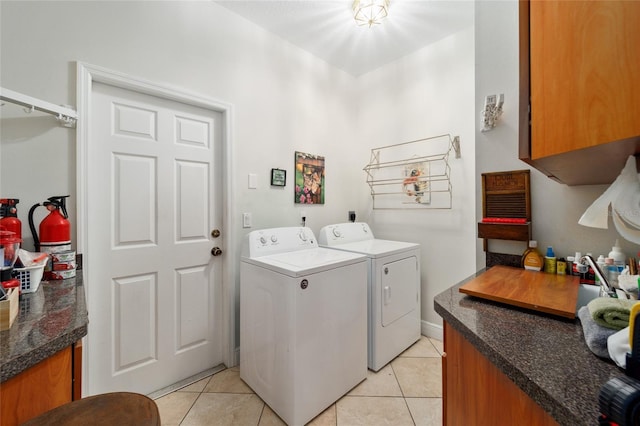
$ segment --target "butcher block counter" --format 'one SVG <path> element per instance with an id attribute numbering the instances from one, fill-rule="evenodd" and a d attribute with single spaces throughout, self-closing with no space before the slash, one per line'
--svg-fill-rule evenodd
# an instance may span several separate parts
<path id="1" fill-rule="evenodd" d="M 82 280 L 78 270 L 78 277 L 60 281 L 42 282 L 36 292 L 20 295 L 19 314 L 10 329 L 0 333 L 0 424 L 8 426 L 21 423 L 48 410 L 80 397 L 82 347 L 80 341 L 87 333 L 88 317 Z"/>
<path id="2" fill-rule="evenodd" d="M 434 302 L 435 311 L 444 319 L 443 391 L 444 425 L 528 424 L 533 425 L 597 425 L 599 415 L 598 396 L 601 386 L 614 377 L 624 376 L 624 372 L 613 363 L 596 357 L 586 346 L 580 321 L 461 293 L 459 289 L 489 271 L 483 269 L 435 297 Z M 526 280 L 529 274 L 523 274 L 521 279 Z"/>

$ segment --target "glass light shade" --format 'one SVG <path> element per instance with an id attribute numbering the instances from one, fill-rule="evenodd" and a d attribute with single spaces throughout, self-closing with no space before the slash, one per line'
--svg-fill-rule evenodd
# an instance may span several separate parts
<path id="1" fill-rule="evenodd" d="M 370 29 L 374 25 L 378 25 L 387 16 L 388 12 L 389 0 L 354 0 L 353 7 L 354 17 L 358 26 L 363 26 L 367 25 Z"/>

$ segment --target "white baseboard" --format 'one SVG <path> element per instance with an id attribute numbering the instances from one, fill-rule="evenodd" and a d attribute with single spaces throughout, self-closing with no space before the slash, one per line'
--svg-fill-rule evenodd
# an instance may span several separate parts
<path id="1" fill-rule="evenodd" d="M 430 323 L 426 321 L 422 320 L 421 323 L 421 334 L 427 337 L 433 338 L 440 341 L 443 341 L 443 326 L 438 324 Z"/>

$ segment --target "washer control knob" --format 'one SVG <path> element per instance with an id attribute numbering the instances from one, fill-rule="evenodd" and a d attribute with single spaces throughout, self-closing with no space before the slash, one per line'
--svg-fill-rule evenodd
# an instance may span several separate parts
<path id="1" fill-rule="evenodd" d="M 307 240 L 307 236 L 303 229 L 299 234 L 299 238 L 304 242 L 308 241 Z"/>
<path id="2" fill-rule="evenodd" d="M 338 228 L 334 228 L 333 231 L 334 236 L 339 238 L 341 235 L 341 233 L 339 229 Z"/>
<path id="3" fill-rule="evenodd" d="M 259 239 L 260 243 L 264 245 L 267 243 L 267 239 L 263 236 L 262 235 Z"/>
<path id="4" fill-rule="evenodd" d="M 279 240 L 278 239 L 276 235 L 272 235 L 270 239 L 271 241 L 271 242 L 275 243 Z"/>

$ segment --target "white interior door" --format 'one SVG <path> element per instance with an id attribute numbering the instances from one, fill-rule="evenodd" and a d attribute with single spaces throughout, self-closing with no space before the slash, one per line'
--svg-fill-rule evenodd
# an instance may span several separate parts
<path id="1" fill-rule="evenodd" d="M 212 246 L 223 247 L 223 235 L 214 238 L 211 231 L 222 228 L 221 161 L 222 113 L 101 83 L 94 82 L 91 93 L 91 118 L 87 156 L 87 245 L 85 252 L 89 260 L 87 287 L 90 319 L 86 350 L 89 394 L 128 390 L 147 394 L 222 363 L 221 256 L 212 257 Z"/>

